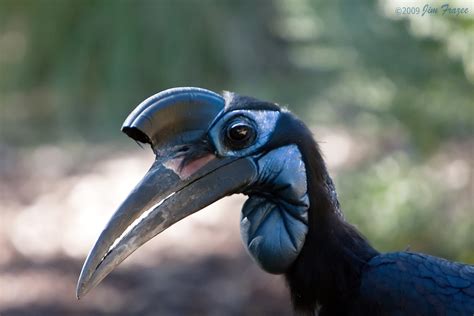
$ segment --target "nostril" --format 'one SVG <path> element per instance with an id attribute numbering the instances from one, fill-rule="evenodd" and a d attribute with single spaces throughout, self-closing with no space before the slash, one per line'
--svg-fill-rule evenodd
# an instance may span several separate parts
<path id="1" fill-rule="evenodd" d="M 178 157 L 186 155 L 190 150 L 191 149 L 190 146 L 186 145 L 182 145 L 177 148 L 175 153 L 175 157 Z"/>

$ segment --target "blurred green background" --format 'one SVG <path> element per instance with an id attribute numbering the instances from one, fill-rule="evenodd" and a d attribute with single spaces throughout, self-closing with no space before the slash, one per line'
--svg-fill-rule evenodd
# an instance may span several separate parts
<path id="1" fill-rule="evenodd" d="M 474 264 L 474 183 L 473 179 L 474 135 L 474 6 L 472 1 L 448 1 L 451 6 L 471 8 L 468 15 L 396 15 L 397 6 L 442 6 L 442 1 L 348 1 L 284 0 L 237 1 L 225 0 L 115 0 L 0 0 L 0 217 L 0 315 L 131 314 L 251 314 L 290 313 L 283 281 L 256 269 L 238 242 L 239 197 L 215 208 L 231 208 L 235 221 L 228 224 L 226 210 L 214 211 L 183 224 L 182 236 L 173 240 L 173 232 L 158 241 L 110 278 L 108 287 L 82 302 L 74 301 L 74 283 L 87 251 L 112 211 L 149 166 L 153 157 L 118 132 L 124 118 L 140 101 L 157 92 L 174 86 L 197 86 L 216 91 L 229 90 L 285 105 L 311 126 L 335 178 L 342 206 L 348 220 L 357 226 L 380 251 L 393 251 L 405 248 Z M 186 239 L 191 235 L 204 243 L 190 247 Z M 246 272 L 255 281 L 242 284 Z M 202 282 L 210 288 L 202 294 Z M 231 233 L 222 233 L 224 223 Z M 170 287 L 180 293 L 169 294 Z"/>

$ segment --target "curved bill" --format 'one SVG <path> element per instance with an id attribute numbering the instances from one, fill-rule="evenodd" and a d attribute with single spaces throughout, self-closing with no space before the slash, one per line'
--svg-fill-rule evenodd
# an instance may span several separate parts
<path id="1" fill-rule="evenodd" d="M 246 186 L 252 182 L 257 172 L 256 166 L 250 158 L 218 158 L 214 158 L 185 179 L 181 179 L 176 172 L 166 166 L 166 161 L 157 159 L 145 176 L 120 206 L 108 223 L 90 252 L 82 269 L 77 286 L 76 294 L 79 299 L 97 285 L 120 263 L 143 244 L 178 221 L 228 195 L 239 192 Z M 142 214 L 154 206 L 151 212 L 134 226 L 130 227 Z"/>

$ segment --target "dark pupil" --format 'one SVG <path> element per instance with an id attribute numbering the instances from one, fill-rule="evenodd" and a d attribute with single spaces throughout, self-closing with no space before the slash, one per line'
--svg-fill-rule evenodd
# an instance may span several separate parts
<path id="1" fill-rule="evenodd" d="M 229 135 L 232 140 L 238 141 L 242 141 L 247 139 L 249 135 L 249 127 L 244 125 L 237 125 L 230 128 Z"/>

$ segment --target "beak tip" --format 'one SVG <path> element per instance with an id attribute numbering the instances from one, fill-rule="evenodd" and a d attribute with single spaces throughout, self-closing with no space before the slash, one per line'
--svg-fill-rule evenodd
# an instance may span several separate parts
<path id="1" fill-rule="evenodd" d="M 78 284 L 77 288 L 76 289 L 76 296 L 77 300 L 80 300 L 83 296 L 84 294 L 82 289 L 84 288 L 82 286 Z"/>
<path id="2" fill-rule="evenodd" d="M 77 284 L 76 291 L 76 298 L 79 300 L 83 298 L 89 291 L 90 289 L 88 285 L 87 287 L 87 282 L 85 282 L 81 280 L 79 280 Z"/>

